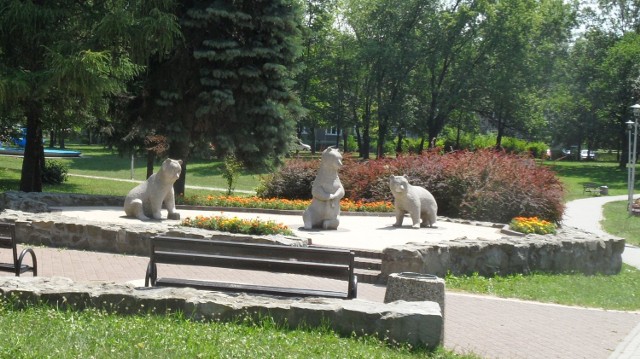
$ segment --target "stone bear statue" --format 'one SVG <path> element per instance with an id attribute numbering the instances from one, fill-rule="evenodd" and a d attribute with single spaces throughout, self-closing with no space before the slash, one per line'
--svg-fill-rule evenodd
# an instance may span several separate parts
<path id="1" fill-rule="evenodd" d="M 175 196 L 173 186 L 174 182 L 180 177 L 181 172 L 182 160 L 166 159 L 157 173 L 152 174 L 148 179 L 131 190 L 125 198 L 124 206 L 124 210 L 127 216 L 132 217 L 136 217 L 141 220 L 154 219 L 161 219 L 161 211 L 163 202 L 168 211 L 168 219 L 180 219 L 180 215 L 175 210 Z"/>
<path id="2" fill-rule="evenodd" d="M 405 213 L 409 213 L 413 223 L 412 228 L 427 227 L 433 227 L 436 221 L 437 215 L 437 204 L 435 199 L 431 193 L 424 188 L 418 186 L 414 186 L 410 184 L 405 176 L 397 176 L 391 175 L 389 179 L 389 186 L 395 200 L 394 202 L 396 217 L 396 222 L 394 226 L 398 227 L 402 225 Z"/>
<path id="3" fill-rule="evenodd" d="M 323 151 L 319 169 L 316 177 L 312 185 L 312 202 L 303 214 L 304 229 L 320 228 L 325 229 L 337 229 L 339 224 L 340 204 L 340 199 L 344 197 L 345 192 L 338 176 L 338 171 L 342 165 L 342 156 L 338 150 L 330 147 Z"/>

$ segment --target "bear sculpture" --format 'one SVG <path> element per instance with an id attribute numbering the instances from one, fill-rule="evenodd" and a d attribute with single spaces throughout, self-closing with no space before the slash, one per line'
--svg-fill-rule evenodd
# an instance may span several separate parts
<path id="1" fill-rule="evenodd" d="M 157 173 L 151 175 L 148 179 L 131 190 L 125 198 L 124 206 L 124 210 L 127 216 L 132 217 L 136 217 L 141 220 L 156 219 L 161 219 L 161 211 L 163 203 L 168 211 L 168 219 L 180 219 L 180 215 L 175 210 L 175 196 L 173 186 L 174 182 L 180 177 L 183 162 L 180 160 L 166 159 Z"/>
<path id="2" fill-rule="evenodd" d="M 319 169 L 316 177 L 312 185 L 312 202 L 303 214 L 304 229 L 320 228 L 325 229 L 337 229 L 339 224 L 340 204 L 340 199 L 346 194 L 338 176 L 338 171 L 342 165 L 342 156 L 338 150 L 330 147 L 323 151 Z"/>
<path id="3" fill-rule="evenodd" d="M 391 175 L 389 181 L 389 186 L 394 198 L 394 202 L 396 217 L 396 222 L 393 226 L 401 227 L 405 213 L 409 214 L 413 223 L 412 228 L 427 227 L 433 227 L 436 221 L 437 215 L 437 204 L 435 199 L 431 193 L 424 188 L 418 186 L 414 186 L 410 184 L 405 176 L 397 176 Z"/>

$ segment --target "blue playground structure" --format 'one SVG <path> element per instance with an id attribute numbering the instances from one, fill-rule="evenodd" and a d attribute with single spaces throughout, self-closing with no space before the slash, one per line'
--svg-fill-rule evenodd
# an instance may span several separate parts
<path id="1" fill-rule="evenodd" d="M 26 128 L 21 128 L 21 137 L 13 137 L 10 142 L 14 145 L 5 147 L 1 141 L 0 143 L 0 155 L 16 155 L 20 156 L 24 155 L 24 149 L 26 145 Z M 77 151 L 61 149 L 45 148 L 44 153 L 45 157 L 79 157 L 81 154 L 81 152 Z"/>

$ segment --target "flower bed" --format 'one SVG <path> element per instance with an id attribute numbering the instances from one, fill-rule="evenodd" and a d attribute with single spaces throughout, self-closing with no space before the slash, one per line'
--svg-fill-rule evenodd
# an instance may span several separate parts
<path id="1" fill-rule="evenodd" d="M 294 235 L 292 231 L 285 225 L 271 221 L 264 221 L 257 219 L 242 219 L 235 217 L 230 218 L 221 216 L 208 217 L 202 216 L 196 216 L 193 220 L 189 217 L 183 220 L 181 225 L 191 227 L 235 233 L 254 235 L 273 235 L 277 234 L 288 235 Z"/>
<path id="2" fill-rule="evenodd" d="M 556 225 L 546 220 L 542 220 L 536 217 L 516 217 L 511 221 L 509 225 L 511 230 L 512 230 L 526 234 L 551 234 L 556 233 Z"/>
<path id="3" fill-rule="evenodd" d="M 200 196 L 178 197 L 176 201 L 179 204 L 205 206 L 251 208 L 289 210 L 305 210 L 310 204 L 310 200 L 271 198 L 265 199 L 254 196 L 250 197 L 226 196 L 210 196 Z M 347 212 L 392 212 L 394 208 L 392 203 L 385 201 L 366 202 L 361 200 L 357 201 L 353 201 L 348 199 L 341 200 L 341 210 Z"/>

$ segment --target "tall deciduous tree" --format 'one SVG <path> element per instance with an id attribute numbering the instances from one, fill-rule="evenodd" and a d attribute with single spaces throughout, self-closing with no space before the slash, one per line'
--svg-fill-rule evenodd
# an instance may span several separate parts
<path id="1" fill-rule="evenodd" d="M 543 106 L 538 104 L 551 85 L 550 79 L 553 75 L 554 61 L 566 52 L 572 21 L 572 9 L 559 0 L 514 0 L 497 2 L 486 15 L 488 23 L 486 36 L 492 43 L 492 49 L 479 75 L 482 80 L 482 94 L 479 110 L 497 129 L 496 147 L 500 147 L 502 137 L 510 130 L 512 134 L 526 134 L 533 127 L 544 125 Z"/>
<path id="2" fill-rule="evenodd" d="M 479 93 L 474 91 L 477 80 L 477 73 L 491 48 L 491 44 L 483 35 L 486 24 L 486 11 L 490 4 L 486 1 L 457 1 L 448 3 L 440 2 L 435 10 L 425 21 L 421 30 L 422 40 L 421 47 L 423 55 L 413 80 L 413 95 L 416 99 L 415 115 L 417 122 L 414 128 L 417 134 L 421 134 L 420 152 L 425 148 L 425 141 L 429 146 L 435 142 L 431 139 L 438 137 L 450 118 L 452 113 L 457 110 L 472 111 L 471 105 L 478 100 Z"/>
<path id="3" fill-rule="evenodd" d="M 0 71 L 2 80 L 0 104 L 14 108 L 14 116 L 26 118 L 26 139 L 20 189 L 28 192 L 42 190 L 41 172 L 44 166 L 43 123 L 46 117 L 46 110 L 55 108 L 61 99 L 78 107 L 90 109 L 96 101 L 101 101 L 104 97 L 124 92 L 124 83 L 142 70 L 145 63 L 152 54 L 163 54 L 172 48 L 179 30 L 174 18 L 169 12 L 174 2 L 167 0 L 145 1 L 131 1 L 117 0 L 105 2 L 61 0 L 56 2 L 40 0 L 27 1 L 7 0 L 0 4 Z"/>
<path id="4" fill-rule="evenodd" d="M 640 33 L 629 32 L 618 38 L 611 47 L 607 48 L 605 59 L 600 66 L 603 76 L 601 80 L 601 93 L 605 103 L 594 102 L 601 109 L 600 114 L 605 120 L 612 121 L 623 143 L 626 139 L 624 133 L 626 126 L 625 122 L 632 120 L 633 115 L 630 106 L 635 103 L 640 102 L 640 97 L 634 86 L 640 76 Z M 624 167 L 626 160 L 624 155 L 620 159 L 620 167 Z"/>
<path id="5" fill-rule="evenodd" d="M 333 62 L 335 51 L 333 47 L 336 43 L 331 39 L 335 33 L 334 24 L 336 20 L 335 16 L 337 5 L 337 0 L 304 0 L 303 7 L 302 56 L 300 60 L 304 63 L 304 69 L 299 73 L 295 88 L 300 95 L 301 103 L 308 111 L 298 122 L 298 136 L 301 136 L 303 129 L 310 131 L 311 152 L 315 153 L 317 147 L 316 140 L 316 130 L 321 127 L 331 127 L 335 125 L 330 120 L 333 111 L 330 105 L 339 106 L 340 99 L 333 96 L 337 94 L 335 74 L 338 70 L 338 64 Z"/>
<path id="6" fill-rule="evenodd" d="M 410 77 L 421 56 L 419 42 L 420 34 L 418 30 L 423 23 L 425 13 L 432 11 L 430 3 L 422 1 L 411 1 L 395 2 L 384 0 L 347 1 L 345 14 L 347 21 L 355 36 L 360 52 L 361 64 L 364 70 L 361 86 L 363 137 L 361 153 L 362 157 L 368 158 L 369 134 L 374 117 L 377 130 L 377 144 L 376 153 L 379 158 L 384 155 L 384 144 L 392 130 L 400 127 L 404 121 L 397 121 L 408 117 L 406 102 L 408 98 Z"/>
<path id="7" fill-rule="evenodd" d="M 570 104 L 561 109 L 564 115 L 557 118 L 555 136 L 560 143 L 581 145 L 585 144 L 592 149 L 599 146 L 621 149 L 624 154 L 618 158 L 620 167 L 624 167 L 627 161 L 626 124 L 632 117 L 629 106 L 640 100 L 636 87 L 637 80 L 640 76 L 640 38 L 638 34 L 640 21 L 634 14 L 638 13 L 640 1 L 625 1 L 612 2 L 598 1 L 600 7 L 596 10 L 587 9 L 587 21 L 582 24 L 586 30 L 579 33 L 569 54 L 562 84 L 567 100 L 563 103 Z"/>

